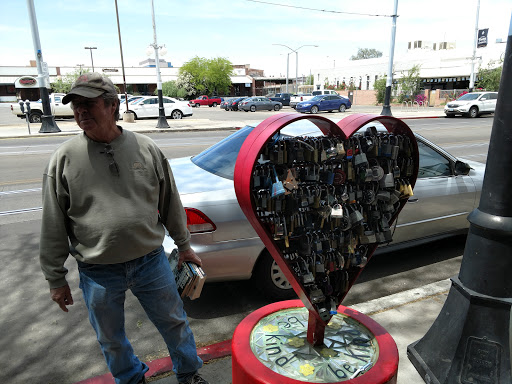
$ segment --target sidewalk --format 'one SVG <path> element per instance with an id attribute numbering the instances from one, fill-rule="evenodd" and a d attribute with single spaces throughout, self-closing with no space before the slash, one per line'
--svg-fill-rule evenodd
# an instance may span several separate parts
<path id="1" fill-rule="evenodd" d="M 396 342 L 399 354 L 398 384 L 420 384 L 424 382 L 410 361 L 407 356 L 407 346 L 423 337 L 439 314 L 448 294 L 451 284 L 451 280 L 447 279 L 432 284 L 352 306 L 350 308 L 367 315 L 384 327 Z M 203 377 L 213 384 L 230 384 L 232 380 L 231 371 L 232 373 L 230 340 L 229 340 L 197 350 L 205 363 L 200 371 Z M 176 379 L 171 371 L 172 365 L 169 358 L 158 359 L 147 363 L 150 369 L 146 376 L 149 383 L 156 384 L 177 384 Z M 113 383 L 112 375 L 108 374 L 83 381 L 76 384 L 100 384 Z"/>
<path id="2" fill-rule="evenodd" d="M 137 120 L 133 123 L 127 123 L 120 120 L 119 124 L 124 128 L 136 132 L 150 133 L 155 132 L 170 132 L 191 131 L 214 130 L 234 129 L 242 127 L 248 124 L 254 124 L 254 118 L 247 119 L 250 115 L 239 112 L 227 112 L 236 114 L 237 120 L 221 120 L 201 119 L 192 117 L 179 120 L 166 119 L 171 128 L 156 128 L 157 120 L 153 119 Z M 0 138 L 44 137 L 53 136 L 72 135 L 82 132 L 74 120 L 57 120 L 56 123 L 61 132 L 53 133 L 39 133 L 40 124 L 30 124 L 31 135 L 29 135 L 26 121 L 19 119 L 19 123 L 0 126 Z M 391 108 L 393 116 L 402 119 L 412 119 L 444 117 L 444 113 L 442 108 L 433 108 L 427 107 L 415 109 L 406 109 L 398 106 Z M 336 122 L 351 114 L 358 113 L 380 114 L 383 108 L 379 106 L 354 106 L 345 113 L 320 113 L 320 115 L 331 119 Z M 286 107 L 280 112 L 285 113 L 295 112 L 293 109 Z M 268 116 L 273 115 L 269 112 Z"/>

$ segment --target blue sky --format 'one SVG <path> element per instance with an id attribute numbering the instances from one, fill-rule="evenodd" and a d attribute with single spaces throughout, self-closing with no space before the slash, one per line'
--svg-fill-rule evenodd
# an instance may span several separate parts
<path id="1" fill-rule="evenodd" d="M 225 57 L 235 64 L 250 64 L 252 68 L 264 69 L 266 75 L 285 76 L 288 48 L 272 44 L 284 44 L 295 50 L 304 45 L 319 45 L 315 47 L 306 46 L 299 49 L 299 75 L 308 74 L 310 69 L 331 67 L 357 53 L 358 48 L 376 48 L 388 56 L 391 36 L 391 18 L 338 13 L 343 12 L 389 15 L 393 12 L 394 0 L 325 1 L 287 0 L 250 1 L 246 0 L 224 1 L 154 0 L 158 45 L 166 45 L 168 52 L 164 58 L 176 67 L 196 56 L 208 58 Z M 84 46 L 96 46 L 93 55 L 95 67 L 121 66 L 121 62 L 114 0 L 34 0 L 44 61 L 50 66 L 74 66 L 78 64 L 91 65 L 90 52 Z M 407 42 L 412 40 L 455 41 L 458 47 L 471 53 L 475 28 L 477 0 L 460 0 L 451 2 L 444 0 L 399 0 L 396 36 L 395 55 L 407 52 Z M 26 65 L 35 58 L 27 6 L 25 0 L 0 0 L 1 66 Z M 125 66 L 138 66 L 139 62 L 147 59 L 146 49 L 153 40 L 151 0 L 118 0 L 119 14 Z M 511 20 L 512 0 L 480 0 L 479 28 L 489 28 L 489 42 L 494 43 L 497 37 L 506 41 Z M 290 73 L 295 74 L 295 53 L 290 58 Z M 311 9 L 322 9 L 330 12 L 319 12 Z"/>

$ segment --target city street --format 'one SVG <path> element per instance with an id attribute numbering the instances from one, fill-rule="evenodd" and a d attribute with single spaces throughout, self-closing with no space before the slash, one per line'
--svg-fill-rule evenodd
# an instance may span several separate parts
<path id="1" fill-rule="evenodd" d="M 0 272 L 1 316 L 4 320 L 0 326 L 2 337 L 0 344 L 0 383 L 47 383 L 58 384 L 71 383 L 108 372 L 87 317 L 87 313 L 78 285 L 75 259 L 67 259 L 68 276 L 75 303 L 66 314 L 50 300 L 48 287 L 39 268 L 38 248 L 41 219 L 41 185 L 42 173 L 51 154 L 57 146 L 70 137 L 48 135 L 44 137 L 34 137 L 0 140 L 0 257 L 4 266 Z M 346 298 L 343 305 L 350 305 L 431 283 L 457 274 L 464 247 L 464 237 L 435 242 L 431 245 L 378 256 L 372 260 Z M 200 299 L 184 303 L 198 344 L 205 345 L 230 338 L 237 324 L 249 313 L 269 302 L 259 294 L 254 281 L 206 284 Z M 412 130 L 439 145 L 453 155 L 485 163 L 493 119 L 493 115 L 474 119 L 462 118 L 446 119 L 442 118 L 405 120 Z M 150 360 L 167 355 L 164 343 L 133 296 L 129 293 L 126 305 L 126 328 L 135 350 L 142 360 Z M 169 158 L 194 155 L 230 134 L 232 130 L 195 132 L 169 132 L 148 134 Z M 194 108 L 194 116 L 189 119 L 230 120 L 244 119 L 249 123 L 257 123 L 274 112 L 226 112 L 217 108 Z M 0 125 L 19 124 L 21 120 L 11 115 L 6 105 L 0 105 Z M 347 115 L 337 113 L 324 116 L 341 119 Z"/>

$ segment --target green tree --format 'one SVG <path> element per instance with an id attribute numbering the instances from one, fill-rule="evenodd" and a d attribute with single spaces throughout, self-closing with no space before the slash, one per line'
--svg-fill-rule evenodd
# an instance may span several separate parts
<path id="1" fill-rule="evenodd" d="M 162 94 L 165 96 L 176 98 L 185 98 L 188 96 L 185 88 L 181 88 L 177 86 L 177 81 L 170 81 L 162 83 Z M 157 90 L 155 90 L 154 94 L 157 95 Z"/>
<path id="2" fill-rule="evenodd" d="M 502 69 L 503 69 L 503 65 L 496 67 L 495 66 L 497 62 L 495 61 L 491 61 L 486 68 L 479 68 L 478 73 L 479 80 L 478 81 L 478 87 L 486 90 L 487 91 L 498 91 L 501 79 Z"/>
<path id="3" fill-rule="evenodd" d="M 212 59 L 201 58 L 196 56 L 181 67 L 179 73 L 178 84 L 182 87 L 187 89 L 187 94 L 193 90 L 193 95 L 207 94 L 211 96 L 214 94 L 228 93 L 231 85 L 231 80 L 230 78 L 233 74 L 232 64 L 229 60 L 220 57 Z"/>
<path id="4" fill-rule="evenodd" d="M 306 85 L 314 85 L 314 75 L 309 75 L 306 77 L 305 84 Z"/>
<path id="5" fill-rule="evenodd" d="M 73 83 L 80 75 L 91 71 L 87 69 L 83 70 L 75 69 L 75 71 L 67 74 L 63 77 L 58 78 L 55 82 L 51 83 L 51 89 L 53 93 L 68 93 L 70 90 Z"/>
<path id="6" fill-rule="evenodd" d="M 375 81 L 374 86 L 376 93 L 377 104 L 382 104 L 384 103 L 385 95 L 386 88 L 387 76 L 379 78 Z"/>
<path id="7" fill-rule="evenodd" d="M 406 71 L 401 71 L 402 77 L 397 80 L 399 87 L 401 91 L 398 97 L 400 102 L 405 101 L 403 100 L 408 99 L 413 100 L 420 90 L 421 80 L 419 75 L 420 69 L 420 65 L 414 65 L 412 68 Z"/>
<path id="8" fill-rule="evenodd" d="M 374 58 L 382 57 L 382 52 L 379 51 L 375 49 L 365 48 L 359 48 L 357 54 L 352 56 L 351 56 L 350 60 L 358 60 Z"/>

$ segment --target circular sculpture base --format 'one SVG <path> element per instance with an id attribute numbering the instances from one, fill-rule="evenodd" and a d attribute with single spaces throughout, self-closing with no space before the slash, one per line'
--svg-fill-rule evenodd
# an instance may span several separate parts
<path id="1" fill-rule="evenodd" d="M 271 304 L 260 309 L 247 316 L 236 328 L 232 342 L 232 358 L 233 384 L 272 383 L 286 384 L 301 383 L 318 383 L 391 384 L 396 383 L 396 376 L 398 368 L 398 354 L 396 344 L 389 334 L 377 323 L 367 316 L 344 306 L 338 307 L 338 314 L 334 315 L 325 330 L 324 345 L 315 347 L 307 342 L 307 332 L 309 312 L 299 299 Z"/>

